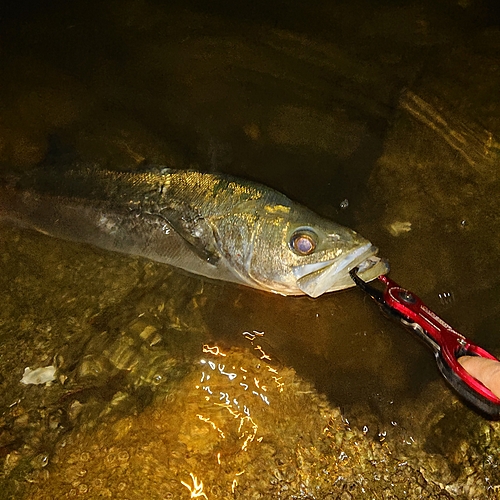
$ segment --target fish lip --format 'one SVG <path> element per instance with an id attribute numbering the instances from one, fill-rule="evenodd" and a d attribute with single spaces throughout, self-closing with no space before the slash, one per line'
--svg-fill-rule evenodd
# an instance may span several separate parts
<path id="1" fill-rule="evenodd" d="M 361 275 L 375 266 L 381 261 L 376 256 L 378 249 L 370 243 L 366 243 L 355 248 L 348 253 L 326 261 L 294 267 L 293 272 L 296 279 L 297 287 L 306 294 L 312 297 L 316 297 L 324 293 L 354 286 L 354 283 L 351 278 L 346 281 L 349 271 L 356 267 L 361 266 L 359 274 Z"/>
<path id="2" fill-rule="evenodd" d="M 358 259 L 358 264 L 374 255 L 379 251 L 371 243 L 367 243 L 352 250 L 346 255 L 342 255 L 336 258 L 310 264 L 306 264 L 294 267 L 293 271 L 294 275 L 298 280 L 313 273 L 331 266 L 338 262 L 340 265 L 338 272 L 339 272 L 354 261 Z M 354 264 L 351 268 L 357 267 Z M 360 255 L 364 257 L 360 260 Z"/>

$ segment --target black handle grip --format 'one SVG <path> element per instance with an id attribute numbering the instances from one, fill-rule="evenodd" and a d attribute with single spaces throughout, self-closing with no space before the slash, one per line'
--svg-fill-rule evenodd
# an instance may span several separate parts
<path id="1" fill-rule="evenodd" d="M 463 399 L 486 417 L 493 420 L 496 420 L 500 418 L 500 404 L 497 404 L 489 400 L 474 390 L 457 375 L 445 361 L 444 361 L 440 352 L 436 352 L 436 361 L 439 369 L 442 375 L 450 385 Z"/>

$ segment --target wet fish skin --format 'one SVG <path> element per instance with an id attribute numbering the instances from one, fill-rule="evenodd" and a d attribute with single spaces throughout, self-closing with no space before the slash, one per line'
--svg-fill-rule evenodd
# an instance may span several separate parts
<path id="1" fill-rule="evenodd" d="M 0 186 L 0 217 L 58 238 L 88 243 L 104 249 L 137 255 L 178 267 L 193 273 L 215 279 L 229 281 L 285 295 L 309 295 L 315 297 L 326 292 L 354 286 L 347 272 L 358 263 L 372 263 L 360 276 L 367 281 L 387 271 L 386 262 L 371 260 L 377 250 L 365 239 L 353 231 L 321 217 L 276 191 L 256 183 L 220 174 L 201 173 L 197 171 L 156 168 L 141 172 L 118 172 L 87 166 L 56 173 L 48 173 L 42 170 Z M 315 244 L 314 251 L 306 255 L 297 253 L 290 240 L 305 230 Z"/>

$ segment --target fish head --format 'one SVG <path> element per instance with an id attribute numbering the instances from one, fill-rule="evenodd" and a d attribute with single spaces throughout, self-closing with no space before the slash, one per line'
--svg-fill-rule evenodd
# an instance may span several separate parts
<path id="1" fill-rule="evenodd" d="M 389 270 L 388 262 L 376 256 L 378 249 L 362 236 L 350 229 L 322 217 L 303 207 L 293 204 L 278 213 L 274 210 L 269 210 L 255 222 L 253 229 L 252 242 L 247 249 L 244 265 L 246 275 L 261 288 L 285 295 L 307 295 L 314 298 L 326 293 L 355 286 L 348 272 L 358 267 L 358 275 L 365 281 L 371 281 Z"/>

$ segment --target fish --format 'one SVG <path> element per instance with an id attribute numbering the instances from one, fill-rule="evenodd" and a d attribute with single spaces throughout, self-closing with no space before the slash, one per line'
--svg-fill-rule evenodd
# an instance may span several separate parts
<path id="1" fill-rule="evenodd" d="M 60 239 L 90 244 L 106 250 L 140 256 L 185 270 L 190 273 L 212 279 L 225 281 L 287 296 L 306 295 L 315 298 L 327 293 L 355 286 L 348 272 L 358 267 L 358 275 L 367 282 L 389 271 L 388 261 L 377 257 L 378 249 L 355 231 L 322 217 L 279 192 L 263 185 L 223 174 L 158 167 L 152 167 L 138 171 L 117 171 L 104 169 L 96 165 L 80 165 L 57 172 L 39 169 L 32 173 L 10 178 L 0 183 L 0 221 L 14 223 Z"/>

